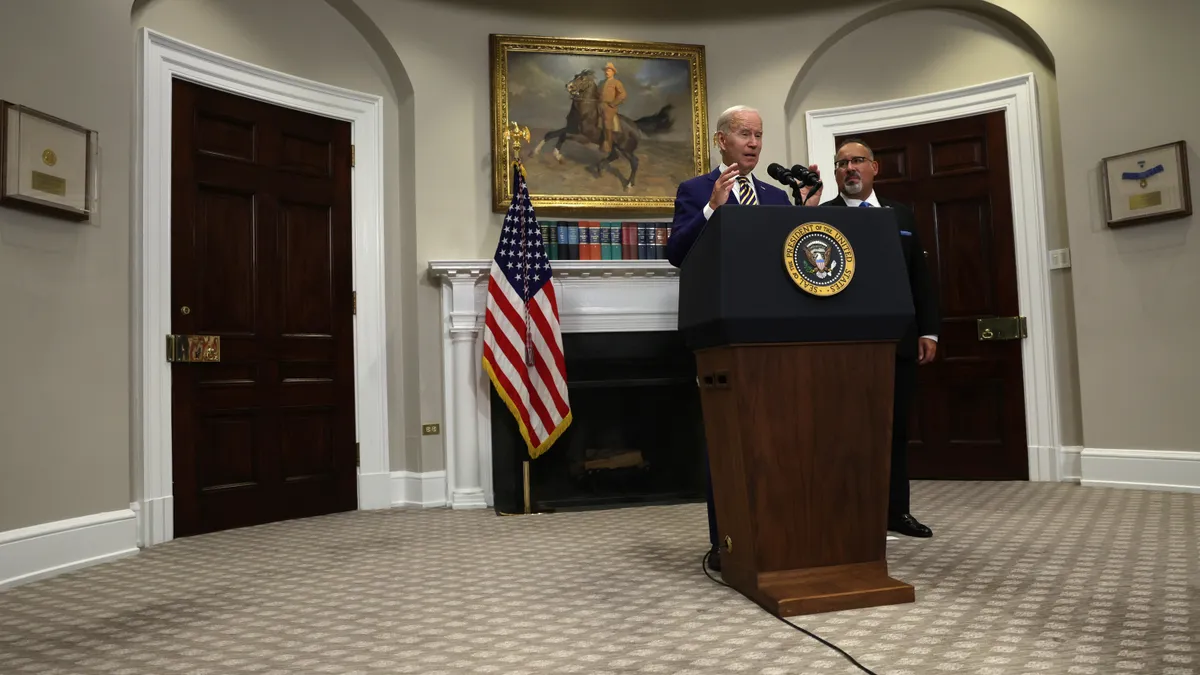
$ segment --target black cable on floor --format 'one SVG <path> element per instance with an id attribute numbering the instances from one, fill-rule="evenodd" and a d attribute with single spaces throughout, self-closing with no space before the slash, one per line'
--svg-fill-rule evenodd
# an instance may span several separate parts
<path id="1" fill-rule="evenodd" d="M 834 644 L 804 628 L 792 623 L 781 617 L 775 616 L 783 623 L 807 635 L 839 653 L 852 664 L 869 675 L 878 675 L 864 666 L 841 648 Z M 707 565 L 707 561 L 711 553 L 711 549 L 704 554 L 701 563 L 702 569 L 706 576 L 714 582 L 723 586 L 729 587 L 729 584 L 717 579 L 710 574 Z"/>

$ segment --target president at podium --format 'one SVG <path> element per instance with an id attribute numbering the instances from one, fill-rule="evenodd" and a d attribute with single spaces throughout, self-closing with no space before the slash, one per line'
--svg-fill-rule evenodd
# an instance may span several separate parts
<path id="1" fill-rule="evenodd" d="M 756 109 L 739 104 L 723 111 L 717 120 L 714 141 L 720 151 L 722 162 L 717 169 L 685 181 L 678 187 L 673 220 L 666 248 L 666 257 L 673 266 L 679 267 L 707 222 L 717 208 L 729 202 L 744 205 L 767 205 L 788 206 L 792 202 L 782 189 L 758 180 L 753 174 L 760 157 L 763 129 L 761 117 Z M 709 567 L 718 572 L 721 568 L 713 492 L 710 476 L 707 488 L 707 500 L 710 542 Z M 811 187 L 801 190 L 801 199 L 807 199 Z"/>
<path id="2" fill-rule="evenodd" d="M 667 260 L 678 268 L 707 221 L 718 207 L 732 200 L 738 204 L 790 205 L 788 195 L 781 189 L 761 181 L 752 174 L 757 165 L 762 145 L 762 122 L 759 114 L 754 108 L 738 105 L 725 110 L 718 118 L 714 140 L 720 151 L 722 162 L 717 169 L 684 182 L 678 187 L 673 220 L 666 248 Z"/>

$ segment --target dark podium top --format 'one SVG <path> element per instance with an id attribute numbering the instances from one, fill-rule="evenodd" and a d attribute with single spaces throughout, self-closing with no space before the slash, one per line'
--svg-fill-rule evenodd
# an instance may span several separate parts
<path id="1" fill-rule="evenodd" d="M 679 295 L 678 326 L 692 350 L 740 344 L 898 341 L 916 317 L 901 247 L 899 227 L 893 211 L 883 208 L 772 206 L 727 204 L 716 210 L 681 265 Z M 854 251 L 855 271 L 850 284 L 836 295 L 814 296 L 802 290 L 791 278 L 784 262 L 787 236 L 798 226 L 813 221 L 828 224 L 841 231 Z"/>

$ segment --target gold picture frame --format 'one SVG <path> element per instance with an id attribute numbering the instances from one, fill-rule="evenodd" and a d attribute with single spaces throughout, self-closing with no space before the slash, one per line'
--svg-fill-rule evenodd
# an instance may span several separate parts
<path id="1" fill-rule="evenodd" d="M 1192 206 L 1186 141 L 1174 142 L 1101 159 L 1101 176 L 1107 227 L 1114 228 L 1192 216 Z"/>
<path id="2" fill-rule="evenodd" d="M 493 212 L 505 212 L 512 200 L 514 160 L 505 132 L 516 126 L 531 129 L 530 140 L 519 149 L 532 203 L 540 215 L 630 217 L 671 215 L 678 183 L 709 171 L 707 92 L 704 45 L 492 34 L 490 38 L 492 129 Z M 624 94 L 618 105 L 604 109 L 606 92 Z M 614 119 L 607 147 L 602 147 L 605 121 Z"/>
<path id="3" fill-rule="evenodd" d="M 92 220 L 96 195 L 96 168 L 97 132 L 26 106 L 0 100 L 0 204 L 66 220 L 82 222 Z"/>

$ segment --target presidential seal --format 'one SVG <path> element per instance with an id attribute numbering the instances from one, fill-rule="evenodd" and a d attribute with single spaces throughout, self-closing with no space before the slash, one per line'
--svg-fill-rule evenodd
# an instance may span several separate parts
<path id="1" fill-rule="evenodd" d="M 855 269 L 855 259 L 853 249 L 844 234 L 831 225 L 821 222 L 807 222 L 793 229 L 786 239 L 784 249 L 784 262 L 788 273 L 796 285 L 809 294 L 820 296 L 832 296 L 844 290 L 852 280 Z"/>

